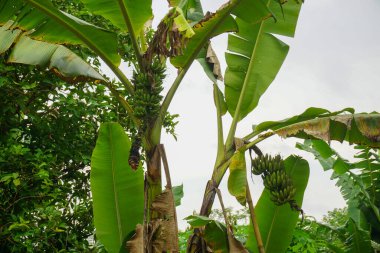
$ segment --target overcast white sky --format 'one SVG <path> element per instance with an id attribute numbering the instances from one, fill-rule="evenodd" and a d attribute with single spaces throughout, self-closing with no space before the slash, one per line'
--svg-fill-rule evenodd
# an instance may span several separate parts
<path id="1" fill-rule="evenodd" d="M 333 111 L 352 106 L 359 112 L 380 111 L 380 94 L 377 88 L 380 83 L 380 28 L 379 24 L 380 2 L 376 0 L 364 0 L 360 1 L 348 0 L 306 0 L 301 11 L 295 38 L 285 40 L 290 46 L 290 52 L 277 77 L 262 98 L 256 110 L 239 125 L 237 135 L 241 137 L 250 132 L 252 125 L 268 120 L 282 119 L 302 112 L 310 106 L 326 108 Z M 187 224 L 181 219 L 192 214 L 193 210 L 199 211 L 205 186 L 211 175 L 216 153 L 216 119 L 212 96 L 212 85 L 203 72 L 198 63 L 194 63 L 182 83 L 170 107 L 170 112 L 180 114 L 179 123 L 176 129 L 178 142 L 170 136 L 164 135 L 161 142 L 165 144 L 174 185 L 184 184 L 185 195 L 181 206 L 177 209 L 180 227 L 184 228 Z M 285 157 L 291 154 L 298 154 L 308 158 L 311 168 L 310 180 L 305 195 L 303 208 L 306 214 L 320 218 L 329 210 L 346 205 L 339 192 L 330 179 L 331 172 L 324 172 L 318 163 L 309 155 L 296 149 L 294 140 L 282 140 L 276 137 L 259 145 L 264 152 L 275 154 L 280 153 Z M 226 48 L 226 37 L 222 36 L 213 40 L 213 46 L 225 68 L 223 54 Z M 225 179 L 221 187 L 226 206 L 240 208 L 238 202 L 227 193 Z M 226 1 L 215 0 L 213 1 L 203 1 L 204 10 L 214 10 Z M 261 182 L 256 178 L 252 188 L 252 194 L 255 202 L 259 197 L 262 189 Z M 154 1 L 156 21 L 165 11 L 162 1 Z M 352 153 L 350 147 L 334 143 L 334 147 L 346 154 Z M 169 86 L 175 77 L 175 71 L 171 70 L 165 84 Z M 224 116 L 224 122 L 226 131 L 231 120 L 229 116 Z M 217 200 L 214 207 L 218 207 Z"/>

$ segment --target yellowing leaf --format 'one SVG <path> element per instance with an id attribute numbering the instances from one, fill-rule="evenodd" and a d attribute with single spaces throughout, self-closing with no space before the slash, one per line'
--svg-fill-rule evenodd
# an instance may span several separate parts
<path id="1" fill-rule="evenodd" d="M 246 176 L 246 168 L 245 153 L 243 152 L 237 151 L 233 156 L 231 159 L 231 162 L 229 167 L 230 173 L 228 180 L 228 189 L 231 195 L 235 196 L 238 201 L 241 205 L 245 205 L 246 201 L 246 185 L 247 181 Z"/>
<path id="2" fill-rule="evenodd" d="M 320 139 L 329 142 L 332 140 L 343 141 L 348 141 L 351 145 L 352 143 L 365 145 L 376 148 L 380 146 L 380 114 L 376 113 L 369 114 L 354 114 L 330 116 L 303 121 L 280 128 L 273 132 L 284 138 L 292 137 L 296 137 L 304 139 Z"/>

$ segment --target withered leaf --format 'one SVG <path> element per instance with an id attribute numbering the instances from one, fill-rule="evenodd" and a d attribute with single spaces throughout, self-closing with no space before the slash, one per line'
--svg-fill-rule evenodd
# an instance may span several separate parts
<path id="1" fill-rule="evenodd" d="M 135 235 L 126 243 L 126 247 L 130 253 L 142 253 L 144 252 L 143 237 L 143 227 L 141 224 L 137 224 L 136 229 Z"/>

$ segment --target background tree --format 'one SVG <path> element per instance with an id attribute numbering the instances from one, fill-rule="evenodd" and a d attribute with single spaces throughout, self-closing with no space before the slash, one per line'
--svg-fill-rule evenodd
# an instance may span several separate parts
<path id="1" fill-rule="evenodd" d="M 117 113 L 115 103 L 104 92 L 101 87 L 85 84 L 70 85 L 34 67 L 4 64 L 4 58 L 2 58 L 1 69 L 0 106 L 1 110 L 0 129 L 0 184 L 1 208 L 0 223 L 0 248 L 2 252 L 28 252 L 43 251 L 47 249 L 58 252 L 62 249 L 69 251 L 84 251 L 90 249 L 88 238 L 93 235 L 92 208 L 89 180 L 89 166 L 91 154 L 95 144 L 97 130 L 101 120 L 117 120 Z"/>
<path id="2" fill-rule="evenodd" d="M 41 68 L 16 64 L 10 64 L 6 62 L 7 55 L 0 55 L 0 151 L 0 211 L 0 252 L 32 252 L 48 250 L 54 252 L 65 250 L 71 252 L 97 251 L 102 249 L 102 245 L 94 245 L 94 230 L 89 178 L 91 154 L 96 142 L 97 130 L 102 121 L 116 121 L 123 122 L 123 116 L 116 100 L 110 97 L 105 91 L 105 87 L 83 82 L 74 84 L 66 82 Z M 55 1 L 56 6 L 80 17 L 111 29 L 106 21 L 83 10 L 83 5 L 78 1 Z M 97 69 L 100 65 L 94 54 L 84 47 L 74 46 L 70 48 L 83 58 L 90 60 Z M 129 51 L 123 50 L 126 56 Z M 124 127 L 129 124 L 124 122 Z"/>

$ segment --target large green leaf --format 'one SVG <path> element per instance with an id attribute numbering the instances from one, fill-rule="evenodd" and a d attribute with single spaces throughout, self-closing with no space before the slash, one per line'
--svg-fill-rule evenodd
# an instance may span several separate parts
<path id="1" fill-rule="evenodd" d="M 299 213 L 290 209 L 290 205 L 276 206 L 270 199 L 270 194 L 268 190 L 264 190 L 257 204 L 255 209 L 259 227 L 266 253 L 281 253 L 285 251 L 292 239 L 293 231 L 298 220 Z M 296 193 L 294 198 L 299 206 L 302 206 L 303 196 L 307 185 L 309 174 L 309 166 L 306 160 L 305 160 L 300 157 L 290 156 L 284 161 L 286 170 L 292 181 L 296 189 Z M 257 244 L 254 235 L 252 225 L 249 228 L 247 244 L 247 248 L 253 252 L 258 252 Z"/>
<path id="2" fill-rule="evenodd" d="M 295 3 L 291 1 L 283 6 L 285 19 L 277 19 L 277 23 L 273 23 L 273 20 L 264 20 L 254 25 L 241 18 L 242 15 L 237 15 L 236 21 L 237 21 L 239 32 L 229 35 L 228 42 L 228 48 L 229 52 L 226 53 L 226 61 L 228 66 L 225 75 L 225 94 L 230 114 L 234 116 L 239 102 L 238 114 L 239 120 L 243 118 L 257 106 L 260 98 L 274 79 L 286 57 L 289 47 L 271 33 L 282 35 L 293 36 L 301 5 Z M 270 8 L 275 16 L 281 16 L 281 8 L 276 7 L 277 1 L 267 1 Z"/>
<path id="3" fill-rule="evenodd" d="M 72 44 L 82 44 L 87 46 L 104 59 L 108 63 L 118 66 L 120 62 L 120 57 L 117 52 L 117 43 L 116 34 L 112 33 L 81 20 L 69 14 L 58 10 L 53 5 L 50 0 L 27 0 L 23 1 L 19 0 L 7 0 L 2 2 L 0 10 L 0 25 L 2 26 L 12 19 L 14 22 L 12 29 L 16 28 L 28 32 L 29 37 L 36 40 L 40 40 L 52 43 L 63 44 L 67 43 Z"/>
<path id="4" fill-rule="evenodd" d="M 238 0 L 232 0 L 223 5 L 214 13 L 209 13 L 204 16 L 201 4 L 199 0 L 184 0 L 179 4 L 183 10 L 189 22 L 194 25 L 193 28 L 195 34 L 189 41 L 184 51 L 183 55 L 178 56 L 171 59 L 172 64 L 178 68 L 187 68 L 195 58 L 200 62 L 206 73 L 214 83 L 217 79 L 222 80 L 221 74 L 219 74 L 220 70 L 219 63 L 210 62 L 209 60 L 210 56 L 208 56 L 212 51 L 209 42 L 210 38 L 223 33 L 237 31 L 238 29 L 233 17 L 230 15 L 231 13 L 243 19 L 252 24 L 260 21 L 271 16 L 271 13 L 262 1 Z M 217 69 L 213 68 L 215 63 L 217 65 Z M 216 55 L 211 56 L 216 58 Z"/>
<path id="5" fill-rule="evenodd" d="M 268 8 L 266 2 L 262 0 L 234 0 L 230 2 L 238 2 L 238 4 L 233 8 L 232 13 L 233 14 L 240 19 L 241 19 L 248 23 L 253 24 L 258 23 L 267 18 L 271 17 L 273 14 Z"/>
<path id="6" fill-rule="evenodd" d="M 172 188 L 173 196 L 175 204 L 175 206 L 180 206 L 181 204 L 181 200 L 184 196 L 183 185 L 182 183 L 181 185 L 175 186 Z"/>
<path id="7" fill-rule="evenodd" d="M 362 144 L 366 146 L 378 148 L 380 145 L 380 114 L 376 113 L 366 114 L 361 114 L 339 115 L 313 119 L 304 121 L 283 127 L 276 130 L 273 132 L 284 138 L 295 137 L 305 139 L 320 139 L 329 142 L 332 140 L 336 140 L 342 142 L 347 141 L 351 144 Z"/>
<path id="8" fill-rule="evenodd" d="M 128 31 L 127 22 L 131 24 L 133 31 L 136 36 L 139 36 L 140 32 L 143 30 L 145 23 L 153 17 L 151 5 L 152 5 L 152 0 L 138 0 L 140 1 L 132 0 L 82 0 L 86 7 L 95 14 L 100 15 L 111 21 L 112 23 L 123 31 Z"/>
<path id="9" fill-rule="evenodd" d="M 92 156 L 91 167 L 91 189 L 93 198 L 94 220 L 97 238 L 103 243 L 109 252 L 119 252 L 127 235 L 134 231 L 136 224 L 143 224 L 144 204 L 144 183 L 143 172 L 141 168 L 135 171 L 132 170 L 128 163 L 129 152 L 131 143 L 128 137 L 121 126 L 117 123 L 103 123 L 100 128 L 98 139 Z"/>
<path id="10" fill-rule="evenodd" d="M 177 2 L 176 6 L 182 7 L 181 8 L 186 18 L 189 22 L 192 26 L 193 25 L 198 22 L 204 17 L 202 5 L 200 0 L 180 0 L 182 1 L 177 0 Z M 170 1 L 172 0 L 168 0 Z"/>

